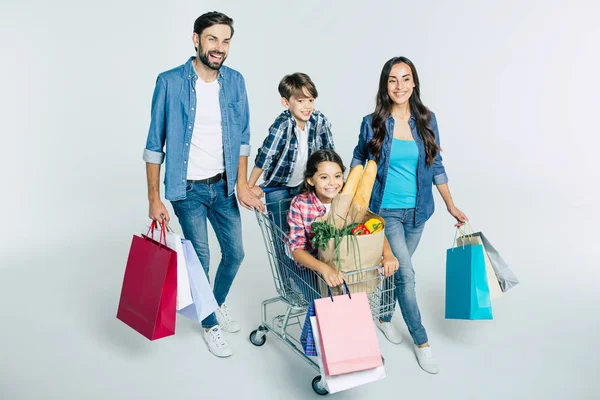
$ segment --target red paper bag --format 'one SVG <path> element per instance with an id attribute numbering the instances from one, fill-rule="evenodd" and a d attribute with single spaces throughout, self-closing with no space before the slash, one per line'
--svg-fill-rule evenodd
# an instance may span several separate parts
<path id="1" fill-rule="evenodd" d="M 381 367 L 383 364 L 368 299 L 365 291 L 348 295 L 328 297 L 315 300 L 315 312 L 318 324 L 321 341 L 321 352 L 326 376 L 334 376 Z"/>
<path id="2" fill-rule="evenodd" d="M 166 246 L 166 241 L 161 233 L 160 243 L 148 237 L 133 236 L 132 242 L 126 267 L 118 310 L 116 317 L 147 338 L 153 340 L 175 334 L 177 277 L 177 253 Z"/>

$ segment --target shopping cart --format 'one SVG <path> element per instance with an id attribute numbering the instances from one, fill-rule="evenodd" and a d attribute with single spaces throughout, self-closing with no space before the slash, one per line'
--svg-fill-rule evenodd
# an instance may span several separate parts
<path id="1" fill-rule="evenodd" d="M 293 259 L 289 246 L 287 234 L 274 223 L 271 213 L 263 213 L 256 211 L 257 220 L 263 236 L 276 290 L 279 296 L 262 301 L 262 323 L 256 330 L 252 331 L 249 337 L 251 343 L 257 346 L 265 345 L 267 332 L 271 332 L 305 361 L 319 372 L 319 367 L 316 361 L 304 354 L 299 338 L 309 303 L 315 299 L 328 296 L 327 284 L 319 274 L 309 269 L 299 267 Z M 395 305 L 393 277 L 385 278 L 380 274 L 380 268 L 377 266 L 359 271 L 343 273 L 351 292 L 366 292 L 368 297 L 372 313 L 374 319 L 382 317 L 385 313 L 391 313 Z M 312 388 L 317 394 L 324 395 L 328 393 L 321 381 L 320 375 L 312 379 Z M 274 304 L 284 305 L 285 311 L 281 314 L 276 311 L 270 320 L 267 310 L 275 308 Z"/>

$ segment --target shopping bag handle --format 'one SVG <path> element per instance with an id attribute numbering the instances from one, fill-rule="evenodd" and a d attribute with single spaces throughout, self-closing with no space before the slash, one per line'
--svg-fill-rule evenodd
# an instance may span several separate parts
<path id="1" fill-rule="evenodd" d="M 351 299 L 351 294 L 346 282 L 347 281 L 343 281 L 343 291 L 345 288 L 345 291 L 349 298 Z M 333 296 L 331 290 L 331 289 L 328 285 L 328 293 L 331 300 L 333 303 Z"/>
<path id="2" fill-rule="evenodd" d="M 166 224 L 164 220 L 161 221 L 160 231 L 159 244 L 163 244 L 167 246 L 166 236 L 167 228 L 172 231 Z M 146 235 L 146 237 L 149 237 L 150 232 L 152 240 L 154 240 L 154 230 L 158 228 L 156 220 L 152 220 L 152 222 Z M 164 239 L 164 244 L 163 242 Z"/>
<path id="3" fill-rule="evenodd" d="M 459 232 L 461 233 L 461 237 L 472 236 L 473 236 L 473 230 L 469 222 L 467 221 L 464 226 L 469 229 L 463 229 L 462 227 L 458 227 L 456 228 L 454 240 L 451 248 L 455 247 L 456 240 Z M 464 248 L 464 241 L 462 247 Z"/>

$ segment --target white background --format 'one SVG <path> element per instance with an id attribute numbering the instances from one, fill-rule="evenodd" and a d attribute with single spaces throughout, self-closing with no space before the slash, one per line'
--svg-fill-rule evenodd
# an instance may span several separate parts
<path id="1" fill-rule="evenodd" d="M 405 325 L 397 312 L 394 322 L 405 335 L 405 343 L 395 347 L 380 337 L 388 375 L 386 380 L 338 395 L 341 400 L 374 397 L 437 399 L 591 399 L 600 397 L 598 358 L 600 266 L 597 253 L 599 215 L 595 206 L 598 194 L 597 129 L 599 77 L 600 6 L 594 1 L 426 1 L 414 2 L 302 1 L 194 2 L 120 1 L 5 1 L 0 5 L 0 111 L 3 143 L 0 244 L 0 399 L 85 399 L 238 398 L 311 398 L 313 370 L 271 337 L 263 348 L 252 347 L 246 337 L 260 322 L 260 300 L 276 295 L 253 213 L 242 212 L 246 257 L 228 301 L 242 325 L 242 333 L 226 336 L 237 354 L 225 361 L 209 355 L 197 326 L 180 317 L 176 336 L 154 342 L 147 341 L 115 318 L 122 277 L 132 235 L 147 223 L 145 168 L 142 159 L 156 74 L 184 63 L 193 52 L 191 37 L 194 18 L 215 8 L 234 18 L 236 30 L 226 64 L 245 75 L 250 100 L 253 158 L 271 123 L 281 110 L 276 86 L 285 73 L 308 72 L 320 90 L 316 105 L 331 121 L 338 151 L 349 164 L 362 117 L 372 112 L 381 67 L 390 57 L 404 55 L 416 64 L 421 80 L 421 100 L 437 114 L 444 158 L 455 202 L 490 239 L 522 282 L 495 304 L 493 322 L 449 321 L 443 318 L 445 253 L 454 235 L 451 218 L 436 193 L 437 211 L 429 222 L 414 260 L 421 313 L 442 372 L 434 377 L 421 371 L 412 354 Z M 219 260 L 217 243 L 213 239 L 213 271 Z"/>

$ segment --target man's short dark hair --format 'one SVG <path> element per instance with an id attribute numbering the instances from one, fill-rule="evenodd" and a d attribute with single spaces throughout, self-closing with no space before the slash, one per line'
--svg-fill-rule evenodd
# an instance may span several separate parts
<path id="1" fill-rule="evenodd" d="M 194 24 L 194 32 L 200 37 L 203 31 L 203 30 L 211 26 L 219 24 L 228 25 L 231 30 L 231 37 L 234 33 L 233 23 L 233 19 L 224 14 L 219 12 L 213 11 L 204 14 L 197 18 Z"/>

